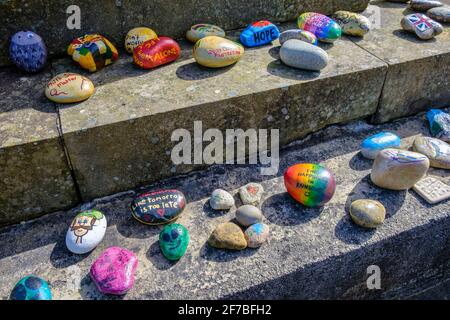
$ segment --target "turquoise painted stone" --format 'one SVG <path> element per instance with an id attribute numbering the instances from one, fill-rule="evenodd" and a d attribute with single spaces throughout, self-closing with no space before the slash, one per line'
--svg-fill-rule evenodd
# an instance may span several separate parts
<path id="1" fill-rule="evenodd" d="M 187 249 L 190 239 L 189 233 L 187 229 L 183 225 L 179 224 L 170 224 L 165 227 L 161 232 L 159 238 L 160 247 L 162 252 L 167 259 L 173 261 L 179 260 L 185 253 Z"/>
<path id="2" fill-rule="evenodd" d="M 431 134 L 436 138 L 440 139 L 447 142 L 450 142 L 450 114 L 449 114 L 438 109 L 432 109 L 427 112 L 426 116 L 429 122 L 429 126 Z"/>
<path id="3" fill-rule="evenodd" d="M 272 23 L 266 20 L 262 20 L 254 23 L 250 25 L 241 33 L 240 38 L 241 43 L 248 47 L 254 47 L 264 45 L 270 43 L 275 40 L 279 37 L 280 33 L 279 29 Z"/>
<path id="4" fill-rule="evenodd" d="M 23 278 L 17 283 L 12 291 L 10 296 L 11 300 L 52 300 L 52 295 L 48 283 L 44 280 L 38 277 L 32 275 Z"/>
<path id="5" fill-rule="evenodd" d="M 371 136 L 364 140 L 361 145 L 361 152 L 363 156 L 369 159 L 375 159 L 379 151 L 389 148 L 399 148 L 401 143 L 401 139 L 396 135 L 392 133 L 388 132 L 382 132 Z"/>

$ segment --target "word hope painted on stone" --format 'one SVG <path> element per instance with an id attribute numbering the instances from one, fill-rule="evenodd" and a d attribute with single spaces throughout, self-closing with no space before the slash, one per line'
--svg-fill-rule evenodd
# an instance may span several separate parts
<path id="1" fill-rule="evenodd" d="M 279 29 L 272 23 L 266 20 L 262 20 L 254 23 L 250 25 L 241 33 L 240 38 L 241 43 L 248 47 L 252 47 L 264 45 L 269 43 L 275 40 L 279 37 L 280 33 Z"/>

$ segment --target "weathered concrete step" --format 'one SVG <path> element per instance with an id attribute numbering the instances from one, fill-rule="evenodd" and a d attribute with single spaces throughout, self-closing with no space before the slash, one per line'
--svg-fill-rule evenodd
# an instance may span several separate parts
<path id="1" fill-rule="evenodd" d="M 442 284 L 450 277 L 450 201 L 431 206 L 427 205 L 414 191 L 400 192 L 382 190 L 371 184 L 368 177 L 372 163 L 359 154 L 359 142 L 369 134 L 383 130 L 393 131 L 403 137 L 403 147 L 408 147 L 416 135 L 428 133 L 424 115 L 380 126 L 370 126 L 360 121 L 344 126 L 332 126 L 290 146 L 281 154 L 281 167 L 277 177 L 260 176 L 260 166 L 214 166 L 205 171 L 163 181 L 145 188 L 83 204 L 83 208 L 97 208 L 106 214 L 109 226 L 104 241 L 88 256 L 75 256 L 65 249 L 65 234 L 72 218 L 81 208 L 53 214 L 0 230 L 0 297 L 6 300 L 15 282 L 26 274 L 33 273 L 49 280 L 55 299 L 113 299 L 99 294 L 88 275 L 90 265 L 103 250 L 112 245 L 119 245 L 134 251 L 139 257 L 136 285 L 124 298 L 129 299 L 277 298 L 338 299 L 357 298 L 407 298 Z M 240 252 L 228 252 L 210 248 L 206 242 L 215 226 L 234 217 L 234 210 L 224 214 L 212 211 L 208 204 L 208 196 L 217 187 L 232 191 L 251 181 L 261 182 L 266 190 L 262 206 L 265 222 L 270 226 L 272 233 L 270 241 L 258 250 L 247 249 Z M 176 264 L 170 263 L 161 255 L 158 242 L 159 227 L 152 227 L 140 224 L 130 216 L 129 205 L 136 192 L 167 187 L 180 189 L 187 195 L 188 205 L 178 221 L 187 227 L 191 235 L 191 242 L 186 255 Z M 330 203 L 320 209 L 308 209 L 294 202 L 285 191 L 281 175 L 288 166 L 302 161 L 320 162 L 334 172 L 337 180 L 337 191 Z M 387 220 L 377 231 L 367 231 L 355 226 L 350 220 L 347 210 L 352 200 L 368 197 L 381 201 L 387 208 Z M 367 290 L 367 268 L 372 264 L 381 268 L 381 290 Z M 444 170 L 430 170 L 430 174 L 450 184 L 450 174 Z"/>
<path id="2" fill-rule="evenodd" d="M 194 23 L 210 23 L 218 25 L 227 30 L 241 28 L 250 23 L 260 19 L 269 19 L 275 22 L 283 22 L 294 20 L 301 12 L 314 11 L 330 14 L 338 10 L 364 11 L 370 0 L 278 0 L 220 1 L 200 0 L 192 1 L 182 0 L 168 2 L 160 0 L 133 0 L 97 1 L 94 6 L 90 0 L 67 1 L 56 0 L 36 1 L 29 0 L 25 1 L 9 0 L 0 2 L 0 32 L 3 36 L 0 40 L 0 66 L 9 64 L 8 54 L 9 36 L 20 30 L 25 29 L 36 31 L 43 37 L 48 47 L 50 54 L 64 54 L 66 48 L 72 39 L 81 35 L 92 32 L 96 32 L 107 35 L 117 46 L 122 46 L 125 35 L 132 28 L 139 26 L 148 26 L 152 28 L 159 34 L 179 38 L 184 37 L 185 33 Z M 80 23 L 80 29 L 68 30 L 67 21 L 70 15 L 65 12 L 70 5 L 77 5 L 80 9 L 81 18 Z"/>

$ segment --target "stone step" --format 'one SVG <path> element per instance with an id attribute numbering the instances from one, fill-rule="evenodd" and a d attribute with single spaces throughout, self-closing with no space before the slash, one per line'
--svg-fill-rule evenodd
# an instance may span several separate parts
<path id="1" fill-rule="evenodd" d="M 184 56 L 176 62 L 150 71 L 141 70 L 132 65 L 130 56 L 123 55 L 118 62 L 94 74 L 88 74 L 73 64 L 69 57 L 53 60 L 47 71 L 38 75 L 30 76 L 8 68 L 0 70 L 0 166 L 5 169 L 0 172 L 0 224 L 11 224 L 59 209 L 70 207 L 76 203 L 116 193 L 172 176 L 185 174 L 195 169 L 204 169 L 207 165 L 173 165 L 170 155 L 175 143 L 170 140 L 173 130 L 184 128 L 193 133 L 194 121 L 202 121 L 204 131 L 215 127 L 223 132 L 227 129 L 279 129 L 281 147 L 329 125 L 363 118 L 381 122 L 416 113 L 429 107 L 444 107 L 450 104 L 449 86 L 450 26 L 445 26 L 444 32 L 432 41 L 417 41 L 415 36 L 399 31 L 399 22 L 407 11 L 405 5 L 374 1 L 363 14 L 381 17 L 380 25 L 368 34 L 364 40 L 344 37 L 333 45 L 320 44 L 330 55 L 330 64 L 321 73 L 296 70 L 283 65 L 278 58 L 279 43 L 249 50 L 235 66 L 217 70 L 206 69 L 197 65 L 191 56 L 192 44 L 181 41 Z M 67 106 L 55 105 L 48 102 L 43 95 L 45 84 L 54 75 L 63 71 L 83 73 L 93 80 L 97 88 L 96 94 L 85 102 Z M 229 33 L 230 39 L 237 39 L 239 34 L 238 30 Z M 296 26 L 292 23 L 280 24 L 282 30 Z"/>
<path id="2" fill-rule="evenodd" d="M 296 19 L 301 12 L 313 11 L 330 14 L 338 10 L 363 11 L 367 6 L 370 0 L 281 0 L 217 1 L 204 0 L 188 1 L 184 0 L 170 2 L 158 0 L 126 0 L 104 1 L 96 3 L 94 7 L 91 0 L 80 0 L 75 3 L 69 1 L 51 0 L 39 2 L 28 0 L 19 4 L 15 1 L 1 1 L 0 6 L 0 20 L 3 22 L 0 27 L 0 34 L 5 35 L 0 40 L 0 66 L 9 64 L 8 54 L 9 42 L 7 35 L 11 35 L 20 30 L 32 30 L 41 35 L 45 41 L 51 55 L 62 55 L 72 39 L 88 33 L 95 32 L 106 35 L 118 46 L 122 46 L 126 33 L 134 27 L 145 26 L 151 27 L 159 34 L 177 38 L 184 37 L 186 31 L 193 25 L 199 23 L 210 23 L 218 25 L 227 30 L 231 30 L 241 28 L 250 23 L 262 19 L 268 19 L 274 22 L 284 22 Z M 74 12 L 67 13 L 68 7 L 74 4 L 80 8 L 80 29 L 68 29 L 67 20 Z"/>
<path id="3" fill-rule="evenodd" d="M 292 143 L 282 153 L 279 173 L 274 177 L 262 176 L 259 165 L 219 165 L 181 177 L 173 178 L 139 189 L 84 204 L 66 212 L 52 214 L 14 226 L 0 228 L 0 298 L 7 299 L 15 283 L 23 276 L 31 273 L 49 280 L 55 299 L 115 299 L 99 294 L 89 276 L 89 267 L 103 250 L 111 246 L 121 246 L 135 252 L 139 259 L 135 286 L 123 299 L 214 299 L 218 298 L 251 299 L 397 299 L 426 296 L 443 299 L 446 295 L 443 288 L 450 278 L 450 202 L 446 201 L 432 206 L 427 204 L 413 190 L 398 192 L 379 189 L 372 184 L 369 177 L 372 161 L 362 157 L 359 152 L 360 141 L 369 134 L 389 130 L 401 136 L 404 148 L 409 147 L 416 135 L 429 132 L 423 115 L 383 125 L 371 126 L 360 120 L 343 126 L 333 126 L 315 133 L 307 139 Z M 211 248 L 205 243 L 217 224 L 234 218 L 234 208 L 228 212 L 215 212 L 209 206 L 208 197 L 215 188 L 222 188 L 234 193 L 238 205 L 237 188 L 250 182 L 260 182 L 265 190 L 262 206 L 264 220 L 271 228 L 271 240 L 258 250 L 248 249 L 238 252 L 229 252 Z M 178 263 L 169 263 L 160 252 L 158 238 L 161 227 L 144 226 L 132 218 L 129 209 L 130 202 L 137 193 L 160 188 L 177 188 L 185 193 L 188 204 L 178 222 L 186 226 L 192 237 L 187 253 Z M 285 191 L 282 174 L 287 167 L 298 162 L 319 162 L 334 172 L 337 183 L 336 193 L 330 202 L 321 208 L 306 208 L 293 201 Z M 81 210 L 95 208 L 104 212 L 108 220 L 108 228 L 104 240 L 92 253 L 82 256 L 72 255 L 65 247 L 65 234 L 74 215 Z M 348 207 L 353 200 L 367 197 L 381 201 L 387 209 L 387 220 L 375 231 L 364 230 L 354 225 L 349 218 Z M 381 290 L 369 290 L 367 286 L 367 267 L 377 265 L 381 272 Z M 430 169 L 429 174 L 449 184 L 450 176 L 446 170 Z"/>

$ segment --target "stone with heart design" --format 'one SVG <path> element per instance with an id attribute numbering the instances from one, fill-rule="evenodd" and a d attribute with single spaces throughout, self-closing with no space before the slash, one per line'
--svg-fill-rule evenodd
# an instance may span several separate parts
<path id="1" fill-rule="evenodd" d="M 90 275 L 100 292 L 105 294 L 122 295 L 128 292 L 134 285 L 135 272 L 138 264 L 138 258 L 134 253 L 126 249 L 119 247 L 110 247 L 103 252 L 90 268 Z"/>
<path id="2" fill-rule="evenodd" d="M 405 16 L 401 21 L 401 25 L 404 30 L 416 34 L 420 39 L 424 40 L 428 40 L 433 38 L 443 32 L 443 28 L 441 24 L 433 20 L 424 14 L 419 13 L 415 13 Z"/>
<path id="3" fill-rule="evenodd" d="M 140 195 L 133 200 L 131 204 L 131 211 L 134 218 L 143 224 L 154 225 L 166 224 L 171 222 L 178 218 L 185 208 L 186 204 L 186 199 L 184 195 L 181 191 L 174 189 L 170 189 L 168 190 L 160 190 L 147 193 Z"/>
<path id="4" fill-rule="evenodd" d="M 183 225 L 179 224 L 171 224 L 164 227 L 159 236 L 159 242 L 161 250 L 163 254 L 168 260 L 175 261 L 180 259 L 185 253 L 187 249 L 190 239 L 189 233 L 187 229 Z"/>
<path id="5" fill-rule="evenodd" d="M 450 145 L 443 141 L 435 138 L 419 136 L 414 140 L 413 147 L 414 151 L 422 154 L 428 157 L 430 161 L 430 166 L 437 168 L 450 169 Z"/>
<path id="6" fill-rule="evenodd" d="M 262 20 L 254 23 L 250 25 L 245 29 L 242 32 L 240 36 L 240 42 L 248 47 L 254 47 L 264 45 L 270 43 L 275 40 L 280 36 L 280 32 L 278 28 L 272 23 L 266 20 Z"/>
<path id="7" fill-rule="evenodd" d="M 63 73 L 56 76 L 49 81 L 46 87 L 45 92 L 46 97 L 50 100 L 57 103 L 73 103 L 83 101 L 87 99 L 93 95 L 94 91 L 94 85 L 91 80 L 81 75 L 74 73 Z"/>
<path id="8" fill-rule="evenodd" d="M 437 7 L 429 9 L 427 12 L 427 16 L 437 21 L 444 23 L 449 23 L 450 21 L 450 6 L 445 6 Z"/>
<path id="9" fill-rule="evenodd" d="M 257 183 L 250 183 L 241 187 L 239 190 L 239 194 L 243 204 L 248 204 L 256 206 L 258 206 L 261 200 L 264 190 L 263 186 Z"/>
<path id="10" fill-rule="evenodd" d="M 52 294 L 48 284 L 46 281 L 40 278 L 33 275 L 31 275 L 23 278 L 17 282 L 10 295 L 10 300 L 52 300 Z"/>

